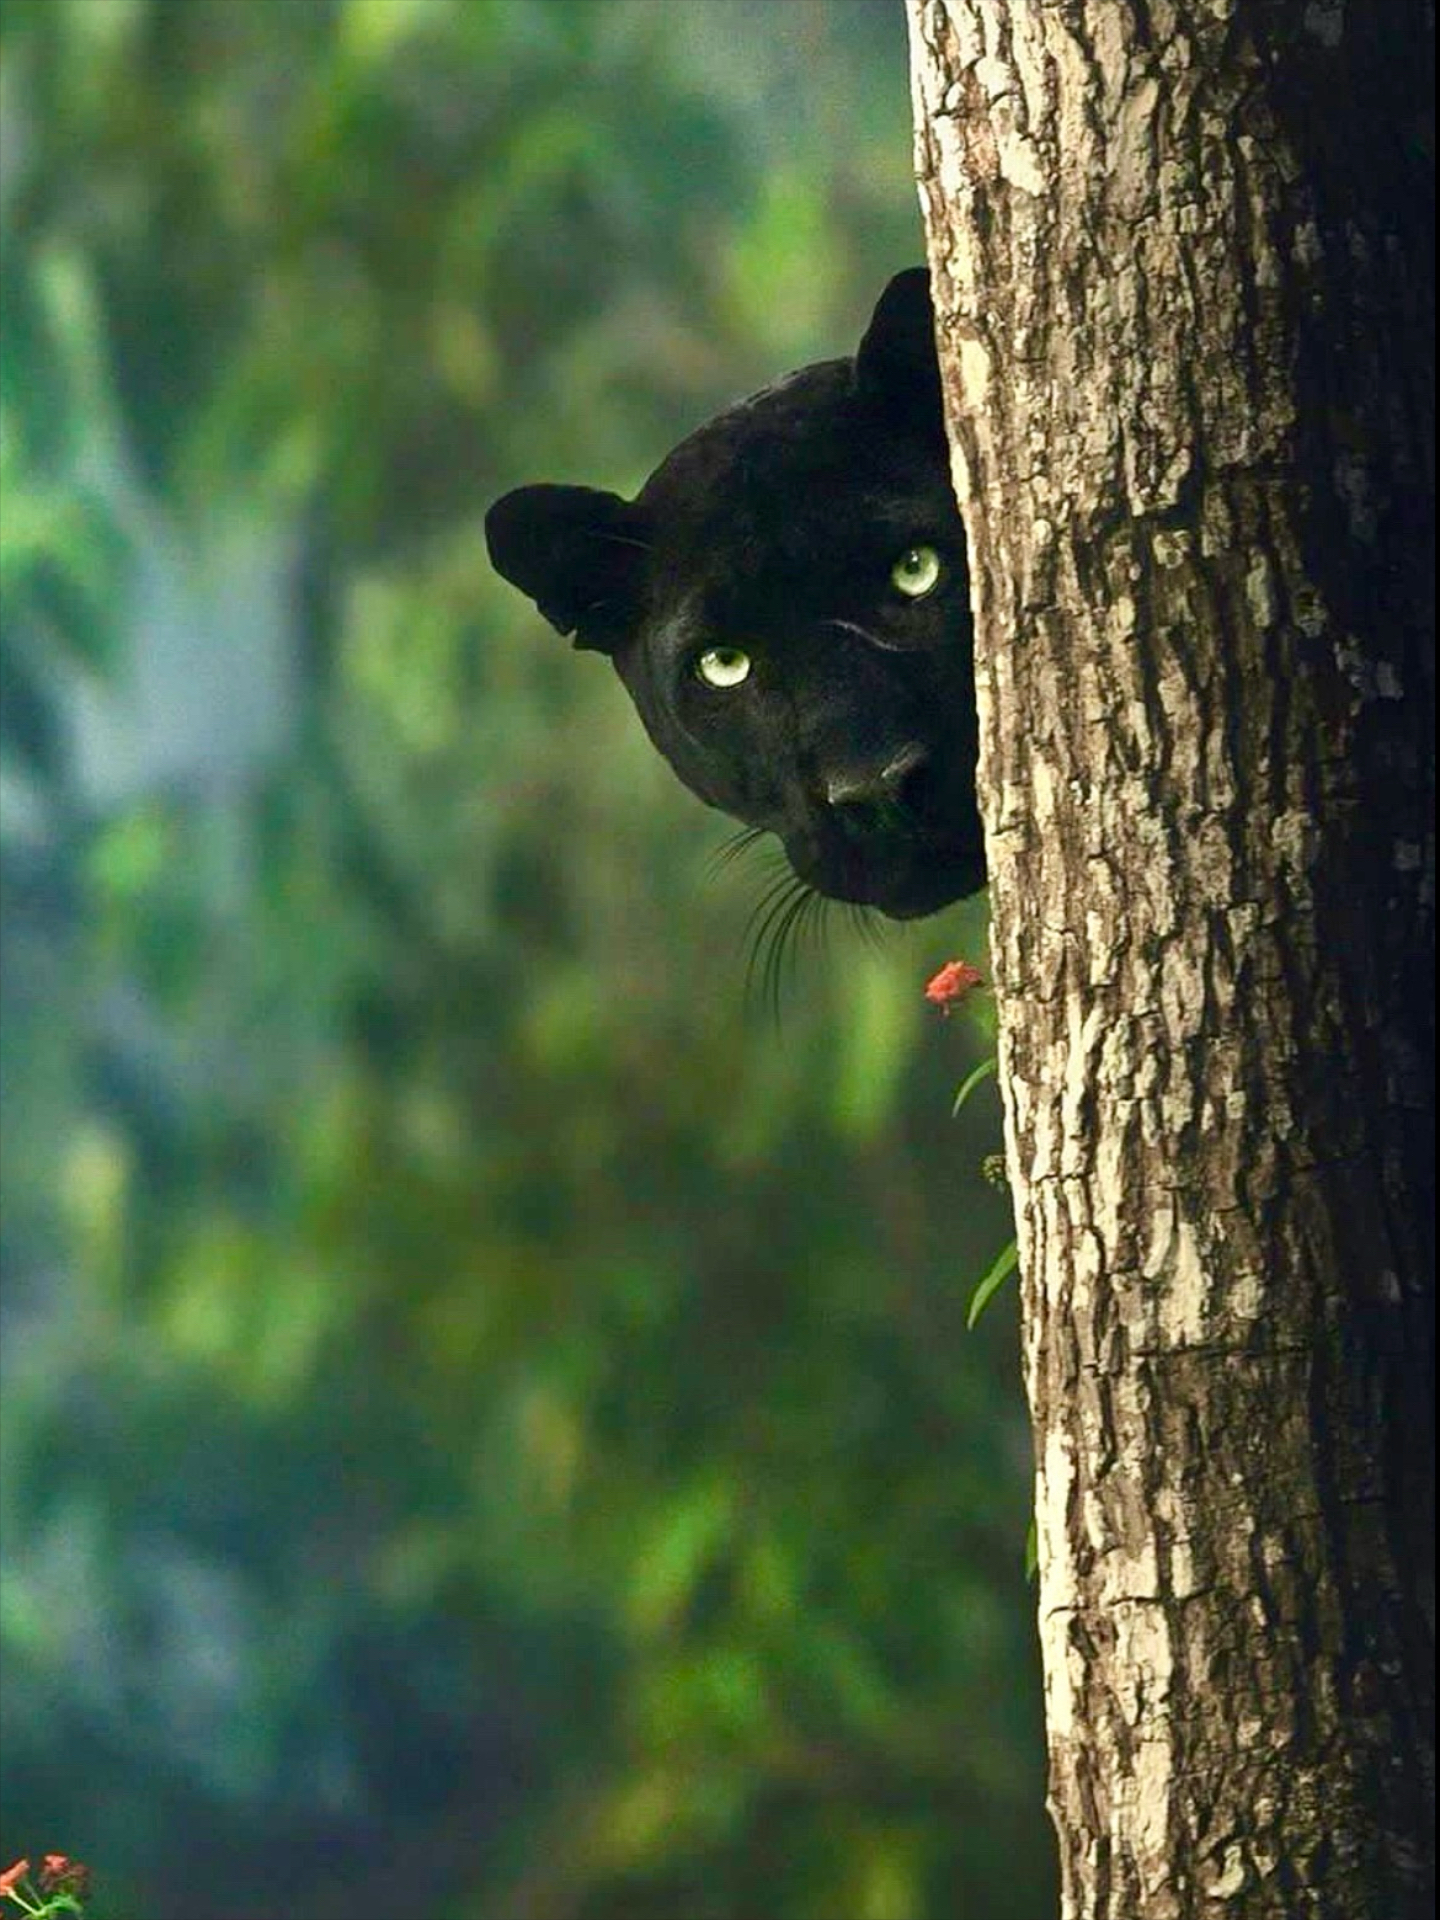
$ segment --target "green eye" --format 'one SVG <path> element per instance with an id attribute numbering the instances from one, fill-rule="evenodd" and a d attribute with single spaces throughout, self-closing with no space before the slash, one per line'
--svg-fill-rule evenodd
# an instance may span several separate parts
<path id="1" fill-rule="evenodd" d="M 699 678 L 713 688 L 725 691 L 741 684 L 749 677 L 752 662 L 749 655 L 740 649 L 728 647 L 711 648 L 700 654 L 695 664 L 695 670 Z"/>
<path id="2" fill-rule="evenodd" d="M 942 562 L 934 547 L 918 545 L 904 551 L 893 565 L 890 577 L 895 588 L 908 598 L 919 599 L 931 592 L 941 578 Z"/>

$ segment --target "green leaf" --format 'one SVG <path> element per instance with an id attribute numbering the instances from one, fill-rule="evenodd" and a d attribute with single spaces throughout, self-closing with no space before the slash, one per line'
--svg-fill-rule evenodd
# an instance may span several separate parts
<path id="1" fill-rule="evenodd" d="M 977 1285 L 971 1298 L 967 1314 L 967 1329 L 973 1329 L 980 1315 L 1003 1281 L 1017 1264 L 1018 1256 L 1017 1242 L 1013 1238 L 1002 1250 L 989 1270 Z"/>
<path id="2" fill-rule="evenodd" d="M 965 1079 L 958 1092 L 952 1106 L 952 1118 L 957 1117 L 972 1092 L 985 1078 L 994 1074 L 997 1069 L 997 1057 L 991 1056 L 980 1062 Z"/>
<path id="3" fill-rule="evenodd" d="M 656 1524 L 635 1551 L 631 1565 L 629 1607 L 630 1618 L 643 1634 L 660 1633 L 675 1625 L 708 1567 L 716 1560 L 730 1538 L 735 1508 L 734 1489 L 719 1473 L 686 1489 L 663 1509 Z"/>

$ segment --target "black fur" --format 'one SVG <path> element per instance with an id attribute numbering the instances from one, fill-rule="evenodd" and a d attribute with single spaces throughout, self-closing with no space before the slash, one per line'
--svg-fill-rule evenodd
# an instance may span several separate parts
<path id="1" fill-rule="evenodd" d="M 584 487 L 540 485 L 506 494 L 486 516 L 491 561 L 579 646 L 610 654 L 654 743 L 686 785 L 704 801 L 781 840 L 796 875 L 821 895 L 872 905 L 897 919 L 926 914 L 984 885 L 982 840 L 974 793 L 976 730 L 965 539 L 950 487 L 927 273 L 916 268 L 887 286 L 856 356 L 808 367 L 723 413 L 679 444 L 632 501 Z M 907 598 L 891 579 L 897 560 L 917 548 L 939 556 L 939 580 L 923 597 Z M 714 648 L 742 650 L 750 664 L 743 683 L 719 689 L 699 677 L 699 658 Z"/>

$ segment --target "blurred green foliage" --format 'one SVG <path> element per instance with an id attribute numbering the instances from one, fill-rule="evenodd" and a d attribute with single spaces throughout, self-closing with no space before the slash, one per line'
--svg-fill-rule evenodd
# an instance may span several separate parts
<path id="1" fill-rule="evenodd" d="M 1009 1228 L 977 1165 L 997 1133 L 993 1084 L 950 1121 L 953 1086 L 989 1043 L 970 1019 L 935 1023 L 920 988 L 940 960 L 984 949 L 974 905 L 869 945 L 843 924 L 799 960 L 777 1024 L 745 1001 L 743 931 L 761 868 L 703 877 L 726 828 L 674 785 L 602 662 L 573 656 L 486 567 L 479 514 L 499 490 L 541 476 L 633 488 L 682 431 L 784 368 L 851 348 L 886 275 L 917 257 L 902 10 L 873 0 L 10 0 L 0 26 L 0 773 L 3 935 L 3 1844 L 88 1858 L 113 1911 L 186 1920 L 377 1913 L 515 1920 L 1032 1920 L 1053 1906 L 1023 1545 L 1029 1460 L 1008 1306 L 965 1333 L 966 1300 Z"/>

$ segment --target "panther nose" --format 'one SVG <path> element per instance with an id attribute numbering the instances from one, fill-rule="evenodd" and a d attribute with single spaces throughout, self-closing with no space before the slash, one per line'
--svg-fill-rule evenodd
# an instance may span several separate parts
<path id="1" fill-rule="evenodd" d="M 825 789 L 826 802 L 844 818 L 857 822 L 873 818 L 878 823 L 896 810 L 909 811 L 914 803 L 930 757 L 927 749 L 918 742 L 910 742 L 882 767 L 848 771 L 826 777 Z"/>

